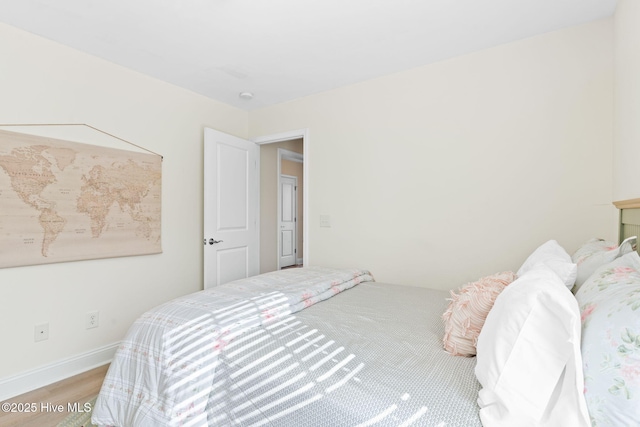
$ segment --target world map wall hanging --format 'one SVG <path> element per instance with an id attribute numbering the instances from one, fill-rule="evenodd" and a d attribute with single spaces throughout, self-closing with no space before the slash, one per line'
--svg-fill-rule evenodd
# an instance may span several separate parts
<path id="1" fill-rule="evenodd" d="M 161 253 L 161 185 L 162 156 L 0 130 L 0 268 L 92 259 Z"/>

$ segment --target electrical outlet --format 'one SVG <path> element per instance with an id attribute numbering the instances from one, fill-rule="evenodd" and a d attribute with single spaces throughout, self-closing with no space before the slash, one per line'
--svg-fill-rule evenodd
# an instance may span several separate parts
<path id="1" fill-rule="evenodd" d="M 34 330 L 34 341 L 37 342 L 47 340 L 49 337 L 49 325 L 48 323 L 45 323 L 41 324 L 35 325 Z"/>
<path id="2" fill-rule="evenodd" d="M 89 312 L 86 314 L 85 323 L 85 328 L 88 329 L 95 328 L 99 326 L 99 312 L 97 311 L 91 311 L 93 312 Z"/>

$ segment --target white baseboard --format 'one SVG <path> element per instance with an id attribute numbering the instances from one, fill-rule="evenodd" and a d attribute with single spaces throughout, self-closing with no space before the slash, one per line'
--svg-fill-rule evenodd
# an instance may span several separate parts
<path id="1" fill-rule="evenodd" d="M 85 353 L 74 356 L 31 370 L 18 374 L 0 379 L 0 402 L 27 392 L 40 388 L 53 383 L 73 376 L 108 363 L 113 359 L 116 350 L 120 343 L 118 342 L 106 346 L 95 349 Z"/>
<path id="2" fill-rule="evenodd" d="M 302 265 L 303 263 L 303 258 L 297 258 L 296 260 L 296 264 L 298 265 Z"/>

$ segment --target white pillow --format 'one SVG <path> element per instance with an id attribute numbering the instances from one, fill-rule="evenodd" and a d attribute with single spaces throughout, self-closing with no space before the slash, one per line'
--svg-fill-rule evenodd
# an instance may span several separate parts
<path id="1" fill-rule="evenodd" d="M 516 274 L 520 276 L 542 264 L 554 271 L 566 286 L 570 289 L 574 286 L 577 274 L 577 266 L 573 263 L 571 258 L 564 248 L 562 248 L 556 240 L 550 240 L 537 248 L 525 261 Z"/>
<path id="2" fill-rule="evenodd" d="M 521 427 L 532 426 L 561 427 L 586 426 L 590 424 L 583 392 L 584 387 L 580 349 L 580 316 L 576 300 L 554 271 L 543 265 L 539 265 L 525 273 L 501 292 L 487 317 L 477 341 L 477 362 L 475 373 L 482 387 L 479 393 L 480 418 L 484 427 Z"/>
<path id="3" fill-rule="evenodd" d="M 572 261 L 577 264 L 577 276 L 575 286 L 573 289 L 574 294 L 599 267 L 609 263 L 621 256 L 633 251 L 637 240 L 635 235 L 624 240 L 620 245 L 600 239 L 592 239 L 580 246 L 572 256 Z"/>

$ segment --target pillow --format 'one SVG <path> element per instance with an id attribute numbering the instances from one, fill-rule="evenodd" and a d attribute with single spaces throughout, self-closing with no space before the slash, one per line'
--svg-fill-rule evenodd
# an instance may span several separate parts
<path id="1" fill-rule="evenodd" d="M 589 426 L 588 414 L 583 395 L 583 379 L 580 352 L 580 317 L 576 300 L 555 272 L 544 265 L 538 265 L 512 283 L 498 296 L 479 336 L 477 346 L 477 361 L 475 372 L 482 387 L 478 396 L 479 412 L 483 427 L 566 426 Z"/>
<path id="2" fill-rule="evenodd" d="M 636 252 L 631 252 L 618 258 L 612 262 L 597 269 L 576 293 L 576 298 L 580 307 L 582 320 L 582 356 L 585 381 L 585 397 L 593 426 L 638 426 L 640 418 L 640 258 Z"/>
<path id="3" fill-rule="evenodd" d="M 554 240 L 550 240 L 537 248 L 525 261 L 518 271 L 516 275 L 521 276 L 541 264 L 546 266 L 556 273 L 567 287 L 571 289 L 574 285 L 577 274 L 577 267 L 572 261 L 568 253 Z"/>
<path id="4" fill-rule="evenodd" d="M 578 271 L 575 286 L 572 292 L 576 293 L 578 290 L 597 268 L 608 263 L 625 254 L 633 251 L 636 244 L 637 236 L 626 238 L 619 246 L 614 243 L 606 241 L 602 239 L 591 239 L 580 247 L 572 256 L 572 261 L 577 264 Z"/>
<path id="5" fill-rule="evenodd" d="M 515 274 L 511 272 L 503 272 L 482 278 L 475 282 L 469 283 L 462 287 L 458 294 L 451 291 L 451 298 L 447 309 L 442 316 L 445 323 L 445 331 L 443 342 L 445 350 L 453 355 L 472 356 L 476 354 L 476 347 L 477 339 L 486 317 L 491 309 L 498 294 L 509 284 L 515 280 Z"/>

